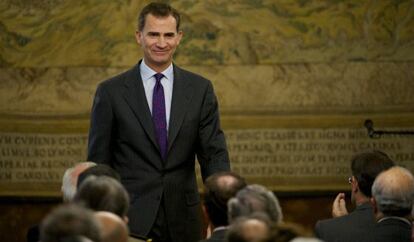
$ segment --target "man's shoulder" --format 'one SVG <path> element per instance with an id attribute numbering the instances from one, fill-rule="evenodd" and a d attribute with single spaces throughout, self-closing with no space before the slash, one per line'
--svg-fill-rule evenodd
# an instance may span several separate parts
<path id="1" fill-rule="evenodd" d="M 318 221 L 315 227 L 316 230 L 333 230 L 336 228 L 341 229 L 345 227 L 356 227 L 354 226 L 363 227 L 369 227 L 374 225 L 375 223 L 374 214 L 373 216 L 372 210 L 364 211 L 366 210 L 354 210 L 354 211 L 344 216 L 334 218 L 326 219 Z"/>
<path id="2" fill-rule="evenodd" d="M 113 87 L 122 85 L 127 81 L 133 78 L 136 76 L 135 78 L 139 78 L 137 76 L 139 73 L 137 66 L 135 64 L 135 66 L 127 70 L 122 71 L 122 72 L 115 75 L 103 81 L 98 85 L 108 87 Z"/>

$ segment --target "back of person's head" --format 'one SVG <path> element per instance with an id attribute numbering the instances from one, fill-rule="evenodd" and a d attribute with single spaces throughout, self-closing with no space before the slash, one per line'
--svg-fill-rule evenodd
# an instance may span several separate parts
<path id="1" fill-rule="evenodd" d="M 107 165 L 103 164 L 98 164 L 94 166 L 92 166 L 90 167 L 85 170 L 79 174 L 77 182 L 77 188 L 79 189 L 80 186 L 86 178 L 93 175 L 98 177 L 101 176 L 106 176 L 111 177 L 119 181 L 121 180 L 120 176 L 114 169 Z"/>
<path id="2" fill-rule="evenodd" d="M 283 216 L 281 208 L 278 200 L 274 193 L 263 186 L 255 184 L 247 186 L 238 192 L 235 197 L 230 199 L 228 203 L 228 215 L 230 223 L 238 217 L 243 216 L 247 216 L 255 212 L 263 212 L 269 217 L 271 221 L 275 223 L 279 223 L 283 220 Z"/>
<path id="3" fill-rule="evenodd" d="M 95 242 L 100 242 L 100 227 L 98 222 L 91 211 L 85 208 L 71 204 L 64 204 L 53 210 L 46 217 L 42 222 L 40 229 L 40 242 L 65 242 L 89 239 Z"/>
<path id="4" fill-rule="evenodd" d="M 95 242 L 91 240 L 90 239 L 83 236 L 76 236 L 74 237 L 68 237 L 61 240 L 60 242 Z"/>
<path id="5" fill-rule="evenodd" d="M 150 14 L 156 17 L 165 17 L 172 16 L 175 18 L 176 22 L 176 30 L 179 31 L 180 24 L 180 20 L 181 18 L 179 12 L 166 3 L 157 2 L 153 2 L 147 5 L 142 9 L 138 18 L 138 31 L 142 31 L 145 25 L 147 15 Z"/>
<path id="6" fill-rule="evenodd" d="M 233 221 L 229 227 L 226 238 L 228 242 L 272 242 L 272 235 L 271 231 L 273 230 L 273 225 L 267 215 L 263 213 L 254 213 L 247 216 L 242 216 L 237 218 Z"/>
<path id="7" fill-rule="evenodd" d="M 293 223 L 284 223 L 286 222 L 277 224 L 271 232 L 272 242 L 290 242 L 292 239 L 306 235 L 304 228 L 297 224 Z"/>
<path id="8" fill-rule="evenodd" d="M 401 217 L 410 216 L 413 204 L 414 194 L 414 178 L 410 171 L 402 167 L 396 166 L 381 173 L 376 179 L 372 187 L 372 193 L 375 206 L 377 210 L 384 216 L 396 216 Z"/>
<path id="9" fill-rule="evenodd" d="M 388 155 L 380 151 L 374 151 L 370 152 L 366 152 L 360 153 L 354 156 L 351 161 L 351 168 L 352 174 L 357 181 L 359 189 L 366 197 L 372 197 L 371 191 L 372 185 L 377 175 L 383 171 L 386 170 L 395 165 L 393 161 L 388 157 Z"/>
<path id="10" fill-rule="evenodd" d="M 127 225 L 126 224 L 120 217 L 112 213 L 103 211 L 95 212 L 95 216 L 99 222 L 101 226 L 101 236 L 102 242 L 127 242 L 128 240 L 128 234 L 129 234 Z"/>
<path id="11" fill-rule="evenodd" d="M 129 196 L 127 192 L 120 182 L 110 177 L 104 176 L 97 177 L 95 176 L 90 176 L 83 182 L 75 196 L 74 201 L 83 205 L 93 210 L 98 211 L 106 211 L 111 212 L 119 216 L 124 219 L 126 219 L 127 214 L 129 207 Z"/>
<path id="12" fill-rule="evenodd" d="M 204 206 L 207 212 L 209 218 L 211 222 L 215 227 L 224 226 L 228 225 L 227 204 L 229 199 L 235 196 L 239 190 L 243 189 L 247 185 L 245 181 L 242 177 L 235 173 L 231 172 L 218 172 L 208 177 L 205 182 L 204 190 Z"/>
<path id="13" fill-rule="evenodd" d="M 63 201 L 67 202 L 72 201 L 76 193 L 77 187 L 78 178 L 80 174 L 81 173 L 85 170 L 96 165 L 96 163 L 88 161 L 86 162 L 82 162 L 78 163 L 74 166 L 67 169 L 64 174 L 62 178 L 62 184 L 61 189 L 63 197 Z"/>

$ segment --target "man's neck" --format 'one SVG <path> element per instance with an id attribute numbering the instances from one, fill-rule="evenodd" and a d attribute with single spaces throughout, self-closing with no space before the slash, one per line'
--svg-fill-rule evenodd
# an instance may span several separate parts
<path id="1" fill-rule="evenodd" d="M 359 206 L 363 204 L 368 203 L 370 202 L 370 198 L 360 193 L 356 194 L 355 195 L 355 202 L 356 206 Z"/>
<path id="2" fill-rule="evenodd" d="M 144 57 L 143 61 L 149 68 L 158 73 L 160 73 L 166 70 L 172 63 L 172 62 L 164 64 L 165 65 L 155 65 L 151 63 L 148 63 L 145 59 Z"/>

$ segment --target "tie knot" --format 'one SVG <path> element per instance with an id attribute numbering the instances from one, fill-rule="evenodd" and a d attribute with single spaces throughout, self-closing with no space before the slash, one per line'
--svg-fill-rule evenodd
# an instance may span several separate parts
<path id="1" fill-rule="evenodd" d="M 156 80 L 156 82 L 160 82 L 160 80 L 165 76 L 161 73 L 156 73 L 154 76 Z"/>

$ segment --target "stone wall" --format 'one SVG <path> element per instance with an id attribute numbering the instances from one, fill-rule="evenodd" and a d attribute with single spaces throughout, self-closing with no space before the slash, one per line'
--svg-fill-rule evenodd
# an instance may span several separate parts
<path id="1" fill-rule="evenodd" d="M 354 153 L 369 149 L 379 149 L 388 153 L 399 163 L 414 170 L 414 137 L 386 136 L 379 139 L 369 139 L 363 124 L 366 119 L 373 119 L 376 128 L 391 130 L 413 130 L 414 112 L 414 1 L 377 1 L 272 1 L 268 0 L 200 1 L 168 1 L 183 13 L 182 26 L 184 38 L 175 56 L 176 64 L 212 79 L 219 100 L 223 127 L 227 137 L 233 169 L 254 182 L 262 183 L 276 191 L 333 191 L 347 188 L 346 179 L 349 175 L 349 159 Z M 65 168 L 85 159 L 90 109 L 96 86 L 99 82 L 131 67 L 142 57 L 134 38 L 138 12 L 149 1 L 53 0 L 31 1 L 4 0 L 0 5 L 0 196 L 58 196 L 61 176 Z"/>

